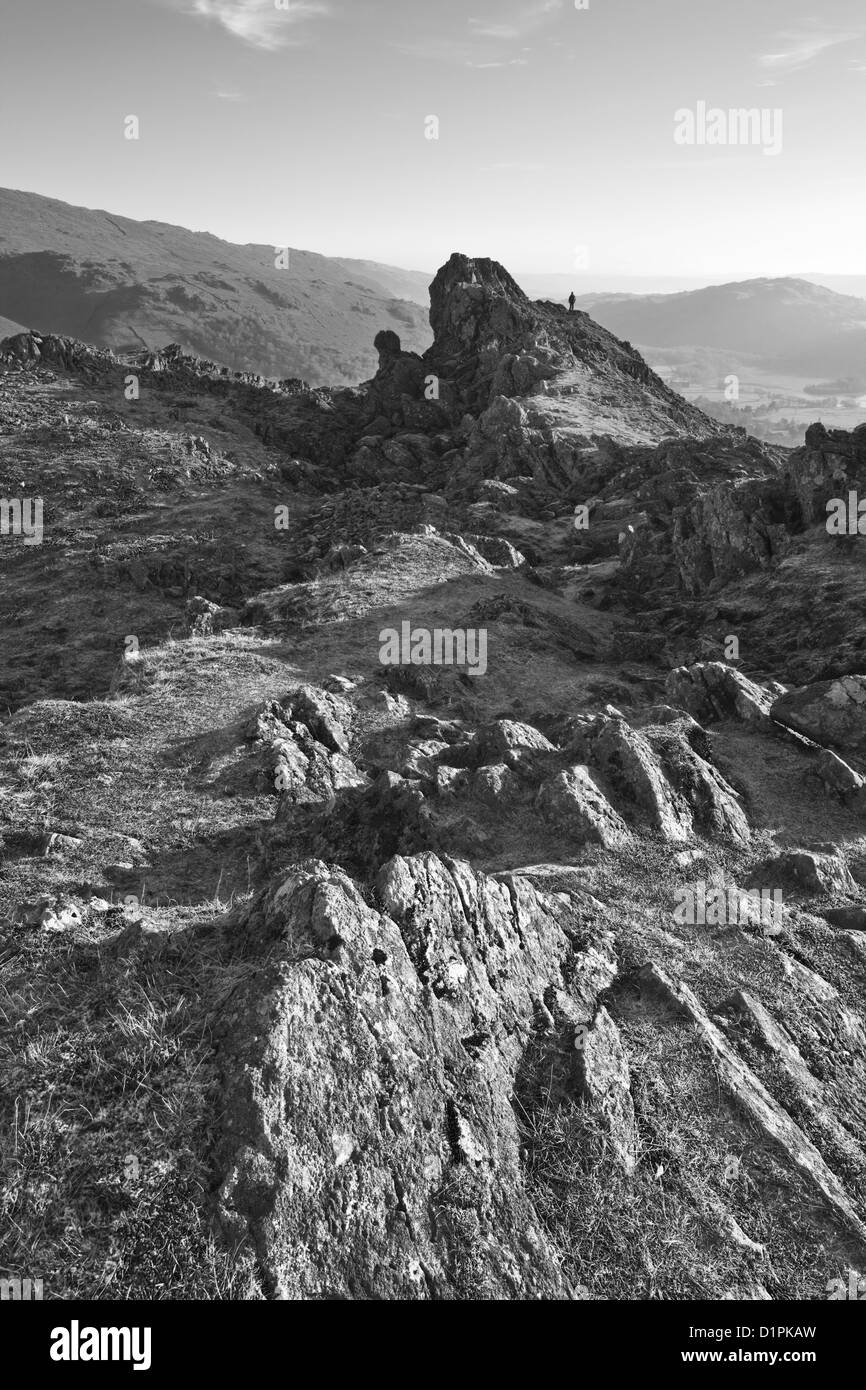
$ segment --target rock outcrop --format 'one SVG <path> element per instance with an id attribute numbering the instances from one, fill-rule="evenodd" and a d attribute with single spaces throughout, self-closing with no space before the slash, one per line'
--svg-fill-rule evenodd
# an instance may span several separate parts
<path id="1" fill-rule="evenodd" d="M 549 990 L 566 991 L 563 973 L 575 920 L 567 907 L 518 878 L 490 879 L 459 863 L 429 854 L 387 862 L 378 883 L 381 911 L 370 909 L 350 880 L 320 863 L 301 864 L 254 908 L 245 929 L 268 963 L 232 1000 L 225 1023 L 226 1094 L 232 1097 L 226 1129 L 226 1168 L 220 1192 L 220 1218 L 232 1238 L 250 1234 L 272 1296 L 287 1298 L 569 1298 L 557 1257 L 526 1194 L 521 1173 L 519 1133 L 510 1099 L 517 1071 L 534 1031 L 536 1008 Z M 576 1085 L 603 1109 L 628 1075 L 619 1050 L 617 1077 L 606 1076 L 601 1054 L 615 1050 L 611 1020 L 601 1014 L 601 1039 L 586 1043 Z M 627 1108 L 621 1099 L 613 1119 L 618 1132 L 627 1120 Z"/>
<path id="2" fill-rule="evenodd" d="M 860 757 L 866 756 L 866 675 L 854 674 L 844 676 L 837 680 L 821 682 L 788 692 L 774 701 L 770 713 L 774 720 L 822 744 L 853 753 Z"/>
<path id="3" fill-rule="evenodd" d="M 774 701 L 771 693 L 733 667 L 720 662 L 710 662 L 674 669 L 666 681 L 666 691 L 670 699 L 701 722 L 714 722 L 727 719 L 737 719 L 761 731 L 770 731 L 770 711 Z"/>

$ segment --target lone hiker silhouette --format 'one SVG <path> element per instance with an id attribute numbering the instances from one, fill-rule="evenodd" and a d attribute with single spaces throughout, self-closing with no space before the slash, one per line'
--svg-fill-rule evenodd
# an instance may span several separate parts
<path id="1" fill-rule="evenodd" d="M 573 312 L 576 300 L 576 297 L 573 291 L 572 291 L 569 296 L 568 300 L 569 312 Z"/>

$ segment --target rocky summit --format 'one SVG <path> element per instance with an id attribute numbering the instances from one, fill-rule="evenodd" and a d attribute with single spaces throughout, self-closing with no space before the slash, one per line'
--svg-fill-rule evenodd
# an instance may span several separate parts
<path id="1" fill-rule="evenodd" d="M 328 388 L 241 372 L 170 347 L 126 353 L 31 329 L 0 341 L 0 562 L 3 620 L 0 684 L 0 928 L 4 1261 L 44 1278 L 54 1297 L 359 1300 L 822 1299 L 866 1273 L 866 518 L 866 433 L 812 428 L 793 452 L 730 431 L 672 392 L 633 349 L 581 312 L 529 299 L 500 264 L 455 253 L 430 285 L 430 348 L 407 351 L 391 326 L 371 336 L 379 367 L 361 386 Z"/>

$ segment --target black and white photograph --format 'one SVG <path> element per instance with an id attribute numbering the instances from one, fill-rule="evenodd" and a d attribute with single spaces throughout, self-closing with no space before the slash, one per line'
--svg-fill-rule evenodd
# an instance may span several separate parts
<path id="1" fill-rule="evenodd" d="M 824 1371 L 857 1317 L 827 1305 L 866 1301 L 866 16 L 861 0 L 5 0 L 1 0 L 0 72 L 0 1325 L 42 1374 L 202 1372 L 197 1328 L 217 1371 L 252 1337 L 279 1348 L 299 1315 L 265 1303 L 572 1304 L 560 1328 L 579 1352 L 596 1335 L 610 1373 L 731 1362 Z"/>

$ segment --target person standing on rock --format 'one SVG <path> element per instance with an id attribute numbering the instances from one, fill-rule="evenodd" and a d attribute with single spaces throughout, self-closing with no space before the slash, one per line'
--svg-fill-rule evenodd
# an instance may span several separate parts
<path id="1" fill-rule="evenodd" d="M 568 300 L 569 312 L 573 312 L 576 300 L 576 297 L 573 291 L 572 291 L 569 296 Z"/>

